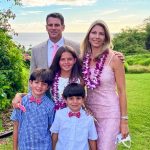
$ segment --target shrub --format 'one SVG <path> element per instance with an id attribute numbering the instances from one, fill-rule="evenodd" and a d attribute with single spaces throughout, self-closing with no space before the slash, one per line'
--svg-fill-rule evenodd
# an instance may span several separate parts
<path id="1" fill-rule="evenodd" d="M 8 102 L 7 101 L 12 99 L 13 96 L 14 98 L 15 93 L 19 91 L 22 92 L 23 92 L 27 89 L 24 87 L 27 87 L 28 71 L 25 66 L 22 54 L 22 50 L 18 48 L 12 40 L 11 36 L 8 35 L 4 30 L 0 29 L 0 69 L 0 91 L 0 109 L 6 108 L 5 103 L 7 106 Z"/>
<path id="2" fill-rule="evenodd" d="M 149 66 L 150 64 L 150 53 L 146 53 L 148 54 L 140 54 L 136 55 L 126 56 L 126 60 L 129 65 L 138 65 Z"/>
<path id="3" fill-rule="evenodd" d="M 149 67 L 145 66 L 137 65 L 132 65 L 134 66 L 129 66 L 128 68 L 128 72 L 126 73 L 150 73 L 150 65 Z"/>
<path id="4" fill-rule="evenodd" d="M 0 110 L 1 110 L 7 107 L 9 104 L 10 103 L 8 99 L 7 100 L 7 96 L 5 92 L 5 91 L 9 90 L 9 84 L 7 85 L 5 85 L 6 81 L 6 78 L 4 74 L 0 73 L 0 82 L 1 80 L 0 85 Z"/>
<path id="5" fill-rule="evenodd" d="M 150 58 L 149 58 L 139 61 L 139 65 L 140 64 L 144 66 L 149 66 L 150 64 Z"/>
<path id="6" fill-rule="evenodd" d="M 127 62 L 124 63 L 125 72 L 128 72 L 128 68 L 129 66 Z"/>

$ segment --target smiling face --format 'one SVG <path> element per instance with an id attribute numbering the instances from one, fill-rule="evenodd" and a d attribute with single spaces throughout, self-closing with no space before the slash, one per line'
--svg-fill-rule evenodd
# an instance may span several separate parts
<path id="1" fill-rule="evenodd" d="M 65 101 L 67 105 L 70 109 L 72 112 L 79 112 L 84 102 L 84 98 L 80 96 L 70 96 L 72 97 L 68 97 Z"/>
<path id="2" fill-rule="evenodd" d="M 47 91 L 49 87 L 47 83 L 42 82 L 38 80 L 35 80 L 31 81 L 30 79 L 29 83 L 32 91 L 32 95 L 37 98 L 39 98 L 44 95 L 46 91 Z"/>
<path id="3" fill-rule="evenodd" d="M 76 58 L 73 57 L 71 53 L 67 52 L 63 52 L 61 56 L 59 61 L 59 65 L 61 69 L 61 74 L 68 72 L 71 73 L 73 67 L 76 62 Z"/>
<path id="4" fill-rule="evenodd" d="M 54 43 L 58 42 L 61 38 L 62 37 L 62 33 L 64 30 L 65 26 L 61 24 L 61 20 L 58 18 L 49 17 L 47 20 L 47 22 L 46 29 L 49 35 L 50 40 L 54 42 Z"/>
<path id="5" fill-rule="evenodd" d="M 103 45 L 105 41 L 105 31 L 103 27 L 99 25 L 95 25 L 92 29 L 89 34 L 89 41 L 91 45 L 92 48 L 101 48 Z"/>

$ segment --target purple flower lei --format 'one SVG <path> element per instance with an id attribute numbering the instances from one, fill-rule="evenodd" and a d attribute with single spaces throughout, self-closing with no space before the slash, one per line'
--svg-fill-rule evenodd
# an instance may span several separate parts
<path id="1" fill-rule="evenodd" d="M 63 97 L 59 98 L 58 91 L 59 90 L 58 87 L 58 83 L 60 75 L 60 73 L 56 73 L 53 83 L 52 87 L 52 91 L 53 99 L 55 103 L 55 110 L 61 109 L 66 107 L 66 104 L 63 98 L 61 98 Z M 77 79 L 72 79 L 70 82 L 70 79 L 68 85 L 70 83 L 77 82 Z"/>
<path id="2" fill-rule="evenodd" d="M 87 87 L 88 88 L 93 90 L 93 89 L 97 88 L 100 84 L 100 76 L 102 72 L 104 64 L 106 60 L 108 54 L 108 50 L 107 50 L 105 51 L 104 51 L 100 58 L 99 57 L 97 61 L 96 59 L 96 65 L 94 70 L 94 74 L 92 79 L 91 81 L 90 75 L 91 77 L 90 66 L 90 59 L 91 53 L 88 52 L 86 53 L 84 58 L 83 59 L 83 65 L 82 69 L 83 79 Z"/>

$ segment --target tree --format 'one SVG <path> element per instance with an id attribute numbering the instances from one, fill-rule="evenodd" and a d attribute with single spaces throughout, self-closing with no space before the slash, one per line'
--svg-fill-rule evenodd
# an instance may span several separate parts
<path id="1" fill-rule="evenodd" d="M 1 7 L 0 12 L 0 29 L 4 29 L 2 30 L 9 32 L 14 32 L 14 31 L 11 27 L 10 23 L 9 22 L 10 19 L 15 19 L 16 16 L 15 15 L 11 10 L 10 8 L 9 8 L 5 10 L 4 11 Z M 11 8 L 13 4 L 17 5 L 21 5 L 21 0 L 6 0 L 6 2 L 9 2 L 11 6 L 10 6 Z"/>
<path id="2" fill-rule="evenodd" d="M 113 41 L 114 49 L 122 52 L 126 55 L 129 55 L 137 53 L 141 53 L 145 52 L 145 32 L 140 31 L 137 29 L 133 29 L 129 28 L 127 29 L 122 29 L 122 32 L 117 34 L 113 39 Z"/>
<path id="3" fill-rule="evenodd" d="M 150 17 L 148 17 L 148 18 L 144 20 L 145 25 L 146 37 L 145 46 L 146 44 L 146 49 L 150 51 Z"/>
<path id="4" fill-rule="evenodd" d="M 9 19 L 13 19 L 15 18 L 15 14 L 9 9 L 7 10 L 0 10 L 0 82 L 0 110 L 4 109 L 10 101 L 11 99 L 17 91 L 23 92 L 27 86 L 28 72 L 25 66 L 22 53 L 22 49 L 13 42 L 12 37 L 7 33 L 12 32 L 11 26 L 9 23 Z M 14 2 L 18 4 L 19 1 L 17 0 L 13 0 L 13 1 Z M 13 2 L 12 1 L 8 0 L 6 1 L 10 2 Z"/>

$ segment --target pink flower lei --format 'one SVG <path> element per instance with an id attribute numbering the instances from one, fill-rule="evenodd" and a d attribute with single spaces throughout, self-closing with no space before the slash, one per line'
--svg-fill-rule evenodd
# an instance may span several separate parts
<path id="1" fill-rule="evenodd" d="M 52 93 L 53 99 L 55 103 L 55 110 L 58 110 L 66 107 L 66 104 L 63 98 L 61 97 L 59 97 L 58 90 L 59 92 L 58 85 L 60 74 L 61 73 L 56 73 L 52 87 Z M 77 82 L 77 79 L 73 79 L 70 81 L 69 79 L 68 85 L 70 83 Z"/>
<path id="2" fill-rule="evenodd" d="M 99 57 L 97 61 L 96 59 L 96 65 L 94 70 L 94 74 L 92 79 L 91 81 L 90 75 L 91 77 L 90 66 L 90 59 L 91 53 L 87 52 L 84 57 L 83 60 L 83 65 L 82 69 L 83 79 L 87 87 L 88 88 L 93 90 L 94 89 L 98 87 L 99 85 L 100 87 L 100 76 L 102 72 L 104 64 L 106 60 L 108 54 L 108 50 L 107 50 L 102 53 L 100 59 Z"/>

